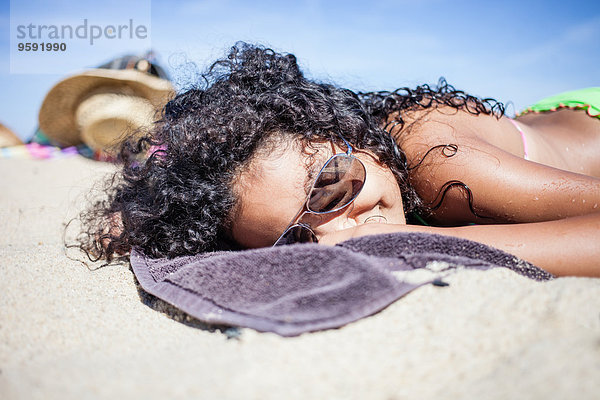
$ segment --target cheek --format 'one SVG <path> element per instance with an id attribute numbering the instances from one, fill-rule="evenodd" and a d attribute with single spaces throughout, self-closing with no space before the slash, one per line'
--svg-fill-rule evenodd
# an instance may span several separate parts
<path id="1" fill-rule="evenodd" d="M 383 206 L 388 207 L 392 207 L 401 197 L 401 193 L 398 185 L 392 172 L 378 169 L 369 174 L 363 190 L 365 193 L 365 201 L 369 201 L 377 203 L 384 203 Z"/>
<path id="2" fill-rule="evenodd" d="M 375 184 L 375 182 L 371 182 L 371 184 L 366 184 L 362 191 L 355 201 L 351 210 L 350 214 L 357 214 L 367 212 L 379 206 L 384 202 L 386 197 L 381 187 Z"/>
<path id="3" fill-rule="evenodd" d="M 399 224 L 406 224 L 400 188 L 393 173 L 387 168 L 377 166 L 368 169 L 367 181 L 363 190 L 357 199 L 356 208 L 358 212 L 366 212 L 371 215 L 378 214 L 384 215 L 388 223 Z"/>

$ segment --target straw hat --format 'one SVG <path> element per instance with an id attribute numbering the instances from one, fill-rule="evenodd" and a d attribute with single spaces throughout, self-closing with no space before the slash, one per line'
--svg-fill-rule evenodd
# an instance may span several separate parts
<path id="1" fill-rule="evenodd" d="M 14 132 L 0 122 L 0 148 L 14 146 L 19 145 L 23 143 Z"/>
<path id="2" fill-rule="evenodd" d="M 114 61 L 110 64 L 106 64 L 109 68 L 99 68 L 85 71 L 66 78 L 55 85 L 47 94 L 42 104 L 39 114 L 39 126 L 46 136 L 58 144 L 64 146 L 76 145 L 83 142 L 94 150 L 102 150 L 117 143 L 118 139 L 145 128 L 149 128 L 155 119 L 156 114 L 174 94 L 174 88 L 168 80 L 150 74 L 148 69 L 157 67 L 142 58 L 129 56 L 115 61 L 130 60 L 126 64 L 129 69 L 109 69 L 115 65 Z M 120 68 L 121 62 L 115 64 Z"/>

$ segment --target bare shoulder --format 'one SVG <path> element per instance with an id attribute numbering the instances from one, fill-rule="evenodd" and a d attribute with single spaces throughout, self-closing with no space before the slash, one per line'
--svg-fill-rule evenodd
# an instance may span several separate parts
<path id="1" fill-rule="evenodd" d="M 428 109 L 403 113 L 404 129 L 391 132 L 394 136 L 409 158 L 418 158 L 422 151 L 441 144 L 459 142 L 465 145 L 473 144 L 486 143 L 518 156 L 522 156 L 523 147 L 519 136 L 513 125 L 504 117 L 484 114 L 474 114 L 465 110 L 458 110 L 447 105 Z M 391 114 L 387 120 L 395 119 L 395 115 Z"/>
<path id="2" fill-rule="evenodd" d="M 459 225 L 474 222 L 479 224 L 513 222 L 527 222 L 551 220 L 592 212 L 594 204 L 600 203 L 600 180 L 525 160 L 522 156 L 522 146 L 518 133 L 511 130 L 510 121 L 487 115 L 474 115 L 462 110 L 440 107 L 417 112 L 403 114 L 404 128 L 390 131 L 407 156 L 410 181 L 424 201 L 432 210 L 434 222 L 441 225 Z"/>

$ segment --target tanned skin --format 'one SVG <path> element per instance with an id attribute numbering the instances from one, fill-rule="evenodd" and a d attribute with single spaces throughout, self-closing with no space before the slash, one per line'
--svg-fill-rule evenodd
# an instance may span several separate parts
<path id="1" fill-rule="evenodd" d="M 366 224 L 328 234 L 320 238 L 320 243 L 331 244 L 362 235 L 406 231 L 426 232 L 469 239 L 501 249 L 520 257 L 556 275 L 600 276 L 600 119 L 588 116 L 584 110 L 561 109 L 553 112 L 526 114 L 516 119 L 525 134 L 530 160 L 523 159 L 524 149 L 520 134 L 511 122 L 504 117 L 500 119 L 486 115 L 474 115 L 453 109 L 439 108 L 414 113 L 404 117 L 406 124 L 401 134 L 392 128 L 391 133 L 406 153 L 410 166 L 421 165 L 411 170 L 410 179 L 420 196 L 431 205 L 438 205 L 430 219 L 438 226 L 379 224 Z M 448 190 L 442 202 L 439 201 L 445 184 L 450 181 L 458 181 L 467 185 L 471 192 L 473 213 L 469 206 L 468 191 L 461 185 L 455 185 Z M 454 145 L 450 147 L 439 147 L 424 157 L 428 150 L 438 145 Z"/>

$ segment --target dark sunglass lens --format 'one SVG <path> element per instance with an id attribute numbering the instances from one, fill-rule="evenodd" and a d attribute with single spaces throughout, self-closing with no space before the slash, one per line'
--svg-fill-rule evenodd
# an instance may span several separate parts
<path id="1" fill-rule="evenodd" d="M 324 213 L 338 210 L 349 204 L 361 191 L 365 181 L 365 169 L 362 163 L 354 157 L 343 155 L 339 155 L 334 157 L 326 164 L 317 178 L 311 191 L 307 207 L 310 211 L 318 213 Z"/>
<path id="2" fill-rule="evenodd" d="M 298 243 L 317 243 L 318 240 L 312 231 L 308 228 L 304 226 L 300 225 L 296 225 L 289 228 L 280 238 L 274 245 L 284 245 Z"/>

